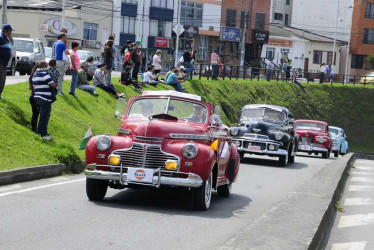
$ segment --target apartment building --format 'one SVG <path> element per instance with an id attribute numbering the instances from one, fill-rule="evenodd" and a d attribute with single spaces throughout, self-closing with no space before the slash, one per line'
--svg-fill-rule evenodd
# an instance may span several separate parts
<path id="1" fill-rule="evenodd" d="M 271 8 L 270 19 L 270 23 L 278 24 L 286 26 L 290 26 L 291 25 L 292 17 L 292 10 L 293 0 L 271 0 Z"/>

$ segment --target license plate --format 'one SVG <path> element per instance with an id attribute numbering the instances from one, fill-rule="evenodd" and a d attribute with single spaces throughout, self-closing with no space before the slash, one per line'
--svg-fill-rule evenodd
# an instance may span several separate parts
<path id="1" fill-rule="evenodd" d="M 261 147 L 259 146 L 248 146 L 248 150 L 254 151 L 258 152 L 261 151 Z"/>
<path id="2" fill-rule="evenodd" d="M 153 181 L 154 170 L 153 169 L 135 168 L 128 168 L 127 176 L 127 180 L 129 181 L 136 182 L 148 183 L 152 183 Z"/>
<path id="3" fill-rule="evenodd" d="M 301 144 L 301 148 L 302 150 L 311 151 L 311 145 L 306 143 L 305 144 Z"/>

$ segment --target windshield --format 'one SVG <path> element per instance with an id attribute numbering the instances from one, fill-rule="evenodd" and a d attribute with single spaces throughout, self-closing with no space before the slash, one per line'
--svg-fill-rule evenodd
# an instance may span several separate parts
<path id="1" fill-rule="evenodd" d="M 283 112 L 272 109 L 266 108 L 255 108 L 253 109 L 245 109 L 242 113 L 241 120 L 244 121 L 255 121 L 255 122 L 259 121 L 280 122 L 285 122 L 286 118 L 286 114 Z"/>
<path id="2" fill-rule="evenodd" d="M 295 128 L 299 130 L 310 130 L 323 131 L 324 133 L 325 129 L 325 125 L 316 123 L 301 122 L 297 122 L 295 125 Z"/>
<path id="3" fill-rule="evenodd" d="M 133 102 L 128 114 L 129 119 L 135 118 L 140 119 L 149 119 L 152 115 L 165 114 L 175 117 L 179 120 L 185 120 L 189 122 L 203 123 L 207 123 L 207 108 L 203 105 L 195 103 L 182 100 L 171 99 L 168 106 L 168 98 L 146 98 L 142 99 L 139 99 Z"/>
<path id="4" fill-rule="evenodd" d="M 334 135 L 339 135 L 339 130 L 333 128 L 329 128 L 329 132 Z"/>
<path id="5" fill-rule="evenodd" d="M 87 58 L 87 53 L 83 51 L 79 51 L 78 49 L 77 53 L 80 60 L 84 60 L 84 62 Z"/>
<path id="6" fill-rule="evenodd" d="M 52 48 L 48 47 L 46 47 L 45 50 L 45 57 L 47 58 L 51 58 L 52 56 Z"/>
<path id="7" fill-rule="evenodd" d="M 34 45 L 33 47 L 33 42 L 31 41 L 18 40 L 14 40 L 14 43 L 17 51 L 24 52 L 33 53 Z"/>

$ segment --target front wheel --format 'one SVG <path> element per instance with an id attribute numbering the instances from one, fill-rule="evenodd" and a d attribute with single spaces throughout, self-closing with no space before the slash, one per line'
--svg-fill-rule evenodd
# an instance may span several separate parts
<path id="1" fill-rule="evenodd" d="M 334 157 L 337 157 L 335 158 L 339 157 L 339 151 L 334 151 Z"/>
<path id="2" fill-rule="evenodd" d="M 103 180 L 99 180 L 87 178 L 86 183 L 86 193 L 89 199 L 89 200 L 96 201 L 101 201 L 105 197 L 108 187 L 108 181 Z"/>
<path id="3" fill-rule="evenodd" d="M 326 159 L 330 157 L 330 152 L 322 152 L 322 158 Z"/>
<path id="4" fill-rule="evenodd" d="M 294 152 L 294 147 L 292 144 L 291 150 L 290 148 L 288 159 L 288 163 L 294 163 L 295 161 L 295 154 L 293 154 Z"/>
<path id="5" fill-rule="evenodd" d="M 288 161 L 288 154 L 284 156 L 280 156 L 279 159 L 278 163 L 280 165 L 278 166 L 285 167 L 287 165 Z"/>
<path id="6" fill-rule="evenodd" d="M 212 191 L 212 182 L 213 184 L 212 178 L 212 174 L 210 174 L 209 178 L 205 181 L 203 183 L 201 187 L 195 189 L 194 192 L 194 207 L 196 210 L 205 211 L 209 209 L 211 201 Z"/>
<path id="7" fill-rule="evenodd" d="M 229 197 L 231 194 L 232 186 L 231 182 L 230 184 L 227 184 L 217 187 L 217 192 L 219 196 L 225 197 Z"/>

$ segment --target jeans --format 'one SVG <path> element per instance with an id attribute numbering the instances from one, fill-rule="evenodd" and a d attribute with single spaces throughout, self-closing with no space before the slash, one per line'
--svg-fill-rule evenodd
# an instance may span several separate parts
<path id="1" fill-rule="evenodd" d="M 140 67 L 140 63 L 139 62 L 135 62 L 134 67 L 132 73 L 132 77 L 135 81 L 136 80 L 138 79 L 138 75 Z"/>
<path id="2" fill-rule="evenodd" d="M 69 93 L 74 94 L 75 94 L 75 90 L 77 86 L 78 76 L 78 75 L 77 71 L 73 70 L 71 71 L 72 73 L 72 77 L 70 89 Z"/>
<path id="3" fill-rule="evenodd" d="M 63 82 L 67 64 L 66 61 L 62 60 L 58 60 L 56 63 L 56 67 L 60 74 L 60 77 L 58 79 L 58 88 L 57 86 L 58 92 L 59 94 L 63 94 L 62 87 Z"/>
<path id="4" fill-rule="evenodd" d="M 191 74 L 191 71 L 192 73 L 195 69 L 192 63 L 190 62 L 187 62 L 183 63 L 184 68 L 185 66 L 186 74 L 186 80 L 189 80 L 189 78 Z"/>
<path id="5" fill-rule="evenodd" d="M 115 96 L 117 96 L 117 92 L 115 91 L 114 86 L 110 84 L 106 85 L 101 84 L 96 86 L 104 90 L 105 91 L 110 93 L 114 95 Z"/>
<path id="6" fill-rule="evenodd" d="M 108 69 L 107 72 L 107 82 L 111 82 L 111 76 L 113 69 Z"/>
<path id="7" fill-rule="evenodd" d="M 182 92 L 182 87 L 180 82 L 168 82 L 167 84 L 172 86 L 175 87 L 178 92 Z"/>
<path id="8" fill-rule="evenodd" d="M 333 74 L 331 72 L 329 75 L 328 82 L 334 81 L 333 80 Z"/>
<path id="9" fill-rule="evenodd" d="M 149 82 L 145 82 L 143 83 L 148 84 L 152 86 L 157 86 L 158 85 L 158 81 L 153 80 Z"/>
<path id="10" fill-rule="evenodd" d="M 212 65 L 212 80 L 216 80 L 218 79 L 219 71 L 219 66 L 215 64 L 216 65 Z"/>
<path id="11" fill-rule="evenodd" d="M 37 132 L 38 133 L 43 137 L 47 135 L 49 135 L 48 134 L 47 130 L 50 117 L 51 110 L 51 106 L 52 106 L 51 102 L 46 101 L 39 98 L 35 98 L 35 102 L 37 106 L 37 108 L 40 114 L 39 122 Z"/>
<path id="12" fill-rule="evenodd" d="M 96 94 L 96 91 L 95 93 L 96 88 L 95 87 L 91 85 L 85 84 L 86 85 L 82 85 L 77 88 L 88 92 L 92 94 Z"/>
<path id="13" fill-rule="evenodd" d="M 3 91 L 5 85 L 7 72 L 7 66 L 5 65 L 0 65 L 0 98 Z"/>
<path id="14" fill-rule="evenodd" d="M 268 81 L 270 81 L 273 71 L 274 70 L 268 70 L 270 69 L 267 70 L 266 79 Z"/>
<path id="15" fill-rule="evenodd" d="M 36 102 L 34 96 L 30 96 L 29 98 L 29 102 L 31 106 L 32 112 L 31 125 L 32 131 L 36 132 L 37 130 L 37 123 L 39 115 L 38 106 L 37 108 Z"/>

